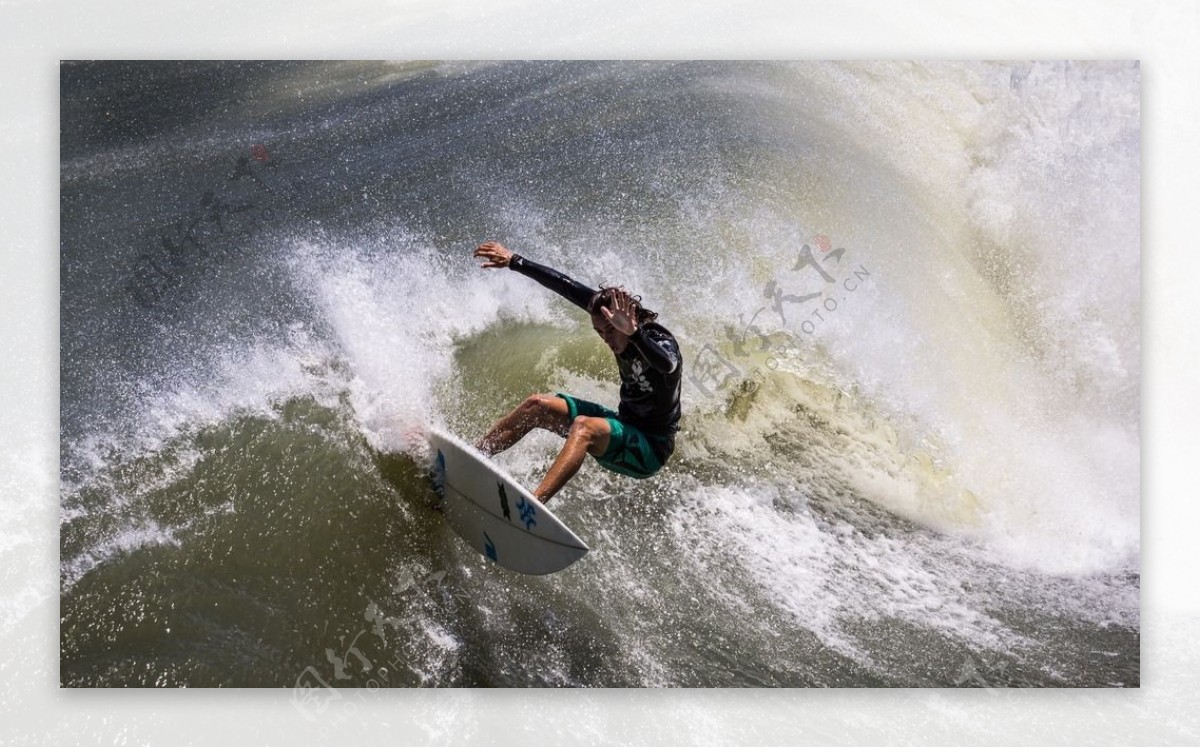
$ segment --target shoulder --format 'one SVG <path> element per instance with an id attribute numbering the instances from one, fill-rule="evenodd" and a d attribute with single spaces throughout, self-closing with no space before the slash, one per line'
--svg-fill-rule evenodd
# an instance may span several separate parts
<path id="1" fill-rule="evenodd" d="M 662 325 L 656 322 L 648 322 L 639 326 L 645 336 L 657 339 L 667 339 L 674 340 L 673 334 L 666 328 Z"/>
<path id="2" fill-rule="evenodd" d="M 674 339 L 674 335 L 664 326 L 657 322 L 648 322 L 640 326 L 641 328 L 647 335 L 654 335 L 666 338 Z"/>
<path id="3" fill-rule="evenodd" d="M 666 346 L 673 350 L 678 351 L 678 344 L 673 334 L 665 327 L 655 322 L 649 322 L 641 326 L 640 329 L 644 338 Z"/>

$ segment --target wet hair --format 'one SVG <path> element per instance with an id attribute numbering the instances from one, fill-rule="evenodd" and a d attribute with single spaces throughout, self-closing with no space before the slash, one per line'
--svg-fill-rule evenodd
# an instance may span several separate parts
<path id="1" fill-rule="evenodd" d="M 620 286 L 603 286 L 591 297 L 586 310 L 592 314 L 602 314 L 601 307 L 606 306 L 611 309 L 614 292 L 625 290 Z M 638 326 L 655 321 L 659 315 L 655 312 L 643 307 L 641 303 L 641 297 L 636 295 L 630 295 L 635 316 Z"/>

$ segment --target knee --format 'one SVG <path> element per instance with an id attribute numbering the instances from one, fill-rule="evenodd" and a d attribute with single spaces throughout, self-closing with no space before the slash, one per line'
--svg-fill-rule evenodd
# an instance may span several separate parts
<path id="1" fill-rule="evenodd" d="M 517 412 L 534 425 L 560 431 L 564 429 L 565 415 L 559 413 L 555 406 L 564 401 L 557 396 L 540 394 L 527 396 L 517 408 Z"/>
<path id="2" fill-rule="evenodd" d="M 577 416 L 572 422 L 570 429 L 570 435 L 575 437 L 584 439 L 590 444 L 595 443 L 597 437 L 601 432 L 601 423 L 603 423 L 603 419 L 584 416 Z"/>

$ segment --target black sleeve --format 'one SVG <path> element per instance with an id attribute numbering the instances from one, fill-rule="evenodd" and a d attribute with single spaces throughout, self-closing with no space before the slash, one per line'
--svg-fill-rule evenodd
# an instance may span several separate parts
<path id="1" fill-rule="evenodd" d="M 629 339 L 639 353 L 645 358 L 652 368 L 659 372 L 668 374 L 674 371 L 679 363 L 679 354 L 677 346 L 672 338 L 668 335 L 660 335 L 639 327 Z"/>
<path id="2" fill-rule="evenodd" d="M 533 262 L 514 253 L 508 267 L 534 280 L 562 296 L 577 306 L 586 311 L 588 304 L 596 291 L 551 268 Z"/>

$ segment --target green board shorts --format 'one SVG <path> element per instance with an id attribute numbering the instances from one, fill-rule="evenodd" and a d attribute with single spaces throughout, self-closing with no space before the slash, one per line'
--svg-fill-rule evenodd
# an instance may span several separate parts
<path id="1" fill-rule="evenodd" d="M 567 403 L 571 421 L 580 416 L 605 418 L 609 424 L 611 432 L 608 446 L 604 454 L 595 458 L 602 467 L 614 472 L 638 479 L 651 477 L 661 469 L 662 463 L 655 451 L 652 441 L 657 438 L 648 435 L 636 427 L 621 421 L 617 413 L 599 404 L 561 393 L 555 393 Z"/>

